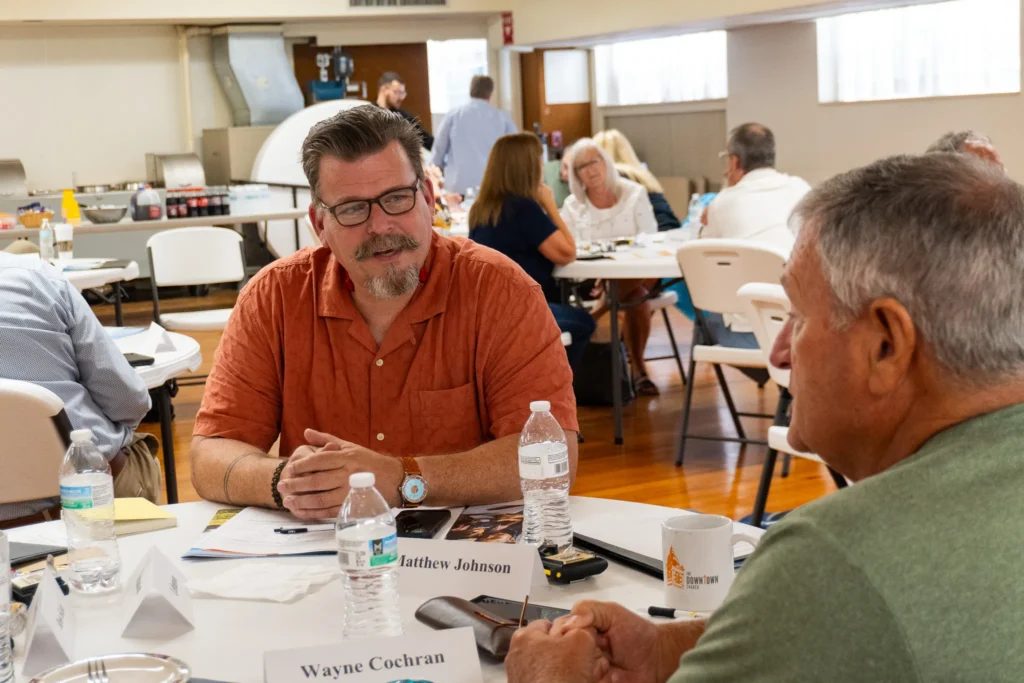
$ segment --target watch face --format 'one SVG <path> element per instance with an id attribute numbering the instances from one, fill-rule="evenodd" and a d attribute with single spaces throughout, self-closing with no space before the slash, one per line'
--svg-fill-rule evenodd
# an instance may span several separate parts
<path id="1" fill-rule="evenodd" d="M 404 499 L 410 503 L 419 503 L 425 498 L 426 492 L 426 488 L 425 483 L 421 477 L 414 475 L 407 476 L 402 485 L 402 494 Z"/>

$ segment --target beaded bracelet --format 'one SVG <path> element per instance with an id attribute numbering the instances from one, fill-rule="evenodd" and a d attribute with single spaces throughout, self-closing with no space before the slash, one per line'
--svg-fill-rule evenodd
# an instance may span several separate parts
<path id="1" fill-rule="evenodd" d="M 272 495 L 275 505 L 280 509 L 284 507 L 283 500 L 278 488 L 283 469 L 289 461 L 285 458 L 277 467 L 272 478 Z"/>

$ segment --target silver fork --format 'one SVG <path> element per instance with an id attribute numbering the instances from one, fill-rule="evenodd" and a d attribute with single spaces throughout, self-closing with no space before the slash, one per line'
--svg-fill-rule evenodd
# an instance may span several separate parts
<path id="1" fill-rule="evenodd" d="M 87 662 L 87 683 L 109 683 L 109 679 L 106 671 L 105 664 L 102 660 L 96 661 L 90 658 Z"/>

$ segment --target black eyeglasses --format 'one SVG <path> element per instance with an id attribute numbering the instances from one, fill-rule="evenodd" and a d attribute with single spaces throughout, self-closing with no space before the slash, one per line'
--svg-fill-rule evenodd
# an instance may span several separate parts
<path id="1" fill-rule="evenodd" d="M 321 202 L 321 204 L 335 219 L 341 226 L 352 227 L 363 223 L 369 218 L 373 204 L 379 205 L 386 214 L 394 216 L 404 214 L 412 210 L 415 206 L 418 187 L 418 182 L 411 186 L 390 191 L 373 199 L 359 200 L 340 203 L 332 207 L 328 207 Z"/>

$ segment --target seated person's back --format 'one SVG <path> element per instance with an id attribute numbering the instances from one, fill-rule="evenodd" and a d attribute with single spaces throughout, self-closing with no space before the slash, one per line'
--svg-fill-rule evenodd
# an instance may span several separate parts
<path id="1" fill-rule="evenodd" d="M 0 253 L 0 377 L 30 382 L 50 390 L 62 400 L 72 428 L 92 430 L 95 444 L 108 460 L 117 461 L 123 449 L 132 448 L 137 441 L 134 430 L 150 408 L 148 391 L 139 376 L 129 365 L 79 292 L 56 269 L 36 259 Z M 128 476 L 137 479 L 136 464 L 146 470 L 141 486 L 129 491 L 124 477 L 119 485 L 115 476 L 115 492 L 119 495 L 141 495 L 157 500 L 160 491 L 158 466 L 151 456 L 132 463 Z M 48 502 L 0 510 L 0 519 L 32 514 L 52 505 Z"/>
<path id="2" fill-rule="evenodd" d="M 567 356 L 571 367 L 576 371 L 582 361 L 584 351 L 597 324 L 586 310 L 561 303 L 561 296 L 553 275 L 555 264 L 564 265 L 576 260 L 575 240 L 560 215 L 552 190 L 542 180 L 539 166 L 542 150 L 538 137 L 531 134 L 505 135 L 497 141 L 490 153 L 479 196 L 469 212 L 470 238 L 504 254 L 517 263 L 530 277 L 541 285 L 552 313 L 561 331 L 570 333 L 571 341 L 567 349 Z"/>
<path id="3" fill-rule="evenodd" d="M 776 246 L 787 252 L 792 248 L 795 237 L 789 225 L 789 218 L 793 209 L 811 188 L 803 179 L 778 172 L 775 168 L 775 140 L 770 130 L 757 124 L 744 124 L 730 133 L 727 153 L 729 166 L 727 173 L 728 186 L 722 190 L 706 209 L 706 222 L 699 235 L 704 238 L 723 238 L 760 241 Z"/>

